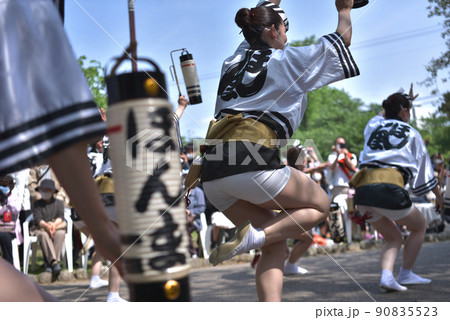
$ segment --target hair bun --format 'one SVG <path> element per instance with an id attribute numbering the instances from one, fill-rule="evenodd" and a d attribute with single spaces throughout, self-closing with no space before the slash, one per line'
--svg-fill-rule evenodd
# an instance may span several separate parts
<path id="1" fill-rule="evenodd" d="M 383 101 L 382 106 L 385 111 L 386 115 L 387 118 L 394 117 L 404 108 L 411 108 L 411 104 L 409 99 L 407 95 L 400 93 L 395 93 L 391 95 L 388 98 Z"/>
<path id="2" fill-rule="evenodd" d="M 235 17 L 235 22 L 239 28 L 244 29 L 249 27 L 251 21 L 250 10 L 247 8 L 241 8 L 237 13 Z"/>

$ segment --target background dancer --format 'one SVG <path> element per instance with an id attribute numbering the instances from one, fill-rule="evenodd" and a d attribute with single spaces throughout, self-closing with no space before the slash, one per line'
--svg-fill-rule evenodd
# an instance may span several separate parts
<path id="1" fill-rule="evenodd" d="M 0 53 L 0 91 L 2 98 L 0 102 L 0 176 L 32 166 L 44 161 L 50 164 L 78 212 L 91 231 L 97 248 L 101 254 L 111 261 L 116 261 L 120 254 L 120 238 L 117 228 L 108 217 L 91 174 L 89 162 L 86 155 L 87 144 L 97 140 L 104 135 L 106 126 L 101 119 L 88 85 L 65 34 L 61 20 L 54 3 L 49 0 L 23 1 L 13 1 L 5 0 L 0 2 L 0 20 L 7 21 L 0 30 L 0 42 L 2 49 Z M 0 260 L 0 301 L 36 301 L 53 300 L 55 299 L 1 258 Z"/>
<path id="2" fill-rule="evenodd" d="M 260 6 L 251 9 L 243 8 L 236 13 L 235 21 L 242 30 L 245 40 L 233 55 L 224 61 L 216 105 L 215 118 L 219 121 L 208 130 L 207 139 L 221 139 L 226 142 L 208 147 L 203 159 L 201 174 L 206 197 L 238 227 L 235 238 L 217 248 L 210 256 L 210 262 L 215 265 L 236 255 L 261 247 L 262 254 L 256 270 L 256 287 L 260 301 L 281 301 L 284 261 L 286 257 L 286 238 L 295 238 L 316 225 L 326 217 L 330 206 L 329 198 L 319 185 L 303 173 L 282 165 L 278 155 L 278 146 L 269 143 L 277 139 L 289 139 L 300 124 L 306 105 L 307 92 L 346 78 L 359 75 L 359 71 L 348 49 L 352 34 L 350 12 L 353 4 L 352 0 L 336 0 L 339 21 L 336 32 L 321 38 L 318 44 L 306 47 L 285 47 L 288 24 L 284 12 L 273 3 L 265 2 Z M 255 159 L 249 148 L 255 148 L 262 163 Z M 222 150 L 224 156 L 219 160 L 212 159 Z M 283 210 L 276 216 L 272 210 Z"/>
<path id="3" fill-rule="evenodd" d="M 438 185 L 437 180 L 434 176 L 431 162 L 422 138 L 418 131 L 409 126 L 411 103 L 414 98 L 411 85 L 410 95 L 395 93 L 389 96 L 382 104 L 384 111 L 370 120 L 367 125 L 364 132 L 365 140 L 364 149 L 360 156 L 361 169 L 349 183 L 356 188 L 355 202 L 361 213 L 373 227 L 383 235 L 385 242 L 381 251 L 381 273 L 380 287 L 390 291 L 404 291 L 408 288 L 402 285 L 427 284 L 432 281 L 421 277 L 411 272 L 422 245 L 427 225 L 424 216 L 413 206 L 408 193 L 404 188 L 404 183 L 409 183 L 413 193 L 420 195 L 432 191 L 436 196 L 436 210 L 442 209 L 442 198 Z M 405 243 L 403 253 L 402 266 L 396 282 L 393 272 L 395 262 L 402 243 L 402 234 L 395 222 L 401 225 L 406 225 L 410 233 Z"/>

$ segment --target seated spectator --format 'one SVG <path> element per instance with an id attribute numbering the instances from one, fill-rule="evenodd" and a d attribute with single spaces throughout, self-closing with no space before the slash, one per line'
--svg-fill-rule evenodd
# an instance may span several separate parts
<path id="1" fill-rule="evenodd" d="M 55 198 L 54 196 L 57 191 L 54 180 L 44 179 L 36 189 L 41 194 L 41 199 L 36 201 L 34 205 L 34 209 L 33 213 L 34 217 L 34 227 L 30 232 L 38 238 L 45 258 L 51 268 L 53 276 L 56 278 L 59 274 L 61 270 L 60 262 L 64 239 L 66 232 L 66 223 L 64 219 L 64 205 L 62 201 Z"/>
<path id="2" fill-rule="evenodd" d="M 0 178 L 0 246 L 4 259 L 12 264 L 13 264 L 12 247 L 12 240 L 17 237 L 21 241 L 20 224 L 16 224 L 21 207 L 20 199 L 13 199 L 15 198 L 12 192 L 15 186 L 14 179 L 10 176 L 4 176 Z"/>
<path id="3" fill-rule="evenodd" d="M 53 181 L 57 190 L 54 196 L 57 199 L 62 201 L 65 207 L 69 207 L 69 198 L 65 191 L 61 186 L 54 172 L 51 167 L 47 164 L 40 164 L 42 165 L 31 167 L 30 169 L 27 184 L 28 182 L 27 188 L 28 188 L 31 205 L 31 211 L 34 207 L 34 203 L 41 198 L 41 194 L 37 191 L 39 186 L 40 182 L 46 179 Z"/>

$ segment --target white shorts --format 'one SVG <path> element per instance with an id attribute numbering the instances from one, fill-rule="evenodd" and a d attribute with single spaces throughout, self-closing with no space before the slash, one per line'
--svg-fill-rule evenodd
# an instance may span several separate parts
<path id="1" fill-rule="evenodd" d="M 382 217 L 385 217 L 393 221 L 396 221 L 400 219 L 404 218 L 409 215 L 412 211 L 414 207 L 414 206 L 409 207 L 409 208 L 397 210 L 387 209 L 376 207 L 362 206 L 358 205 L 358 209 L 361 214 L 362 215 L 363 215 L 367 212 L 372 217 L 366 220 L 368 223 L 373 222 L 379 221 Z"/>
<path id="2" fill-rule="evenodd" d="M 204 182 L 203 186 L 206 196 L 214 205 L 219 211 L 223 211 L 227 209 L 238 200 L 245 200 L 254 204 L 260 204 L 271 200 L 279 194 L 284 188 L 289 180 L 291 171 L 290 167 L 287 166 L 281 169 L 271 170 L 253 171 Z"/>

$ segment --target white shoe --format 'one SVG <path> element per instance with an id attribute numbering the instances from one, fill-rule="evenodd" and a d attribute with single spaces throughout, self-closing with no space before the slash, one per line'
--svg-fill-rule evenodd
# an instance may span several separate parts
<path id="1" fill-rule="evenodd" d="M 284 274 L 287 275 L 304 274 L 308 273 L 308 270 L 291 263 L 286 263 L 285 267 L 284 268 Z"/>
<path id="2" fill-rule="evenodd" d="M 93 280 L 90 281 L 90 288 L 95 289 L 106 286 L 108 286 L 109 282 L 106 280 L 104 280 L 100 278 L 99 279 Z"/>

